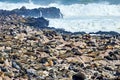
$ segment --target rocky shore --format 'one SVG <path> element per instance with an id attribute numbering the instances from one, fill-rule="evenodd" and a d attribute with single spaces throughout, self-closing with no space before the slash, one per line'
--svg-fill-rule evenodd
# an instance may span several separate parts
<path id="1" fill-rule="evenodd" d="M 19 16 L 13 15 L 15 16 L 0 16 L 0 80 L 120 80 L 120 35 L 108 36 L 110 35 L 98 35 L 82 34 L 84 35 L 78 34 L 74 35 L 68 34 L 62 34 L 50 29 L 40 29 L 32 27 L 31 23 L 29 23 L 29 21 L 36 20 L 35 18 L 31 19 L 27 18 L 28 19 Z M 43 19 L 39 18 L 40 22 Z M 42 23 L 39 24 L 43 25 Z"/>

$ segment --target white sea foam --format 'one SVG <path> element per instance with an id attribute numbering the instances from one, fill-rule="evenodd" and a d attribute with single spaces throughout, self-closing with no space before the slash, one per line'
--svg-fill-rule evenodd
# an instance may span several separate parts
<path id="1" fill-rule="evenodd" d="M 48 26 L 54 26 L 56 28 L 62 28 L 66 30 L 66 31 L 77 32 L 81 31 L 90 32 L 105 31 L 113 31 L 120 32 L 120 19 L 114 18 L 116 19 L 104 18 L 105 19 L 101 18 L 103 19 L 99 18 L 89 18 L 91 19 L 86 18 L 88 19 L 84 18 L 86 19 L 80 18 L 82 19 L 51 19 L 50 21 L 50 25 Z"/>
<path id="2" fill-rule="evenodd" d="M 87 16 L 89 17 L 90 16 L 120 16 L 120 5 L 116 5 L 104 4 L 100 4 L 92 3 L 90 4 L 85 4 L 87 5 L 83 4 L 78 4 L 68 5 L 64 5 L 52 4 L 49 6 L 55 6 L 59 8 L 60 8 L 60 9 L 63 14 L 65 18 L 74 17 L 74 18 L 77 17 L 75 18 Z"/>
<path id="3" fill-rule="evenodd" d="M 63 14 L 64 18 L 62 19 L 50 19 L 50 24 L 49 26 L 51 27 L 62 28 L 66 30 L 67 31 L 75 32 L 79 31 L 92 32 L 101 31 L 99 30 L 104 31 L 115 31 L 120 32 L 120 5 L 117 5 L 113 4 L 113 5 L 101 3 L 97 4 L 97 3 L 83 4 L 64 5 L 59 4 L 55 4 L 53 3 L 46 6 L 33 4 L 30 0 L 30 3 L 16 3 L 18 4 L 12 3 L 6 3 L 0 2 L 0 9 L 5 9 L 9 10 L 22 7 L 22 6 L 26 6 L 26 8 L 33 9 L 31 8 L 46 7 L 54 7 L 52 6 L 59 8 L 60 8 L 60 9 Z"/>
<path id="4" fill-rule="evenodd" d="M 66 30 L 67 31 L 75 32 L 82 31 L 89 32 L 106 31 L 115 31 L 120 32 L 120 5 L 116 5 L 104 4 L 97 4 L 93 3 L 95 4 L 86 4 L 88 5 L 82 4 L 66 5 L 59 5 L 59 6 L 56 4 L 50 4 L 58 7 L 59 7 L 64 16 L 64 18 L 62 19 L 51 19 L 50 21 L 50 25 L 48 26 L 53 26 L 57 28 L 62 28 Z"/>

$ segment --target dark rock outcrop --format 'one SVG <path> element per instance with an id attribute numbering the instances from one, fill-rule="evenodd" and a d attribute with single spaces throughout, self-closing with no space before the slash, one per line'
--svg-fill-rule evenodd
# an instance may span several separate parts
<path id="1" fill-rule="evenodd" d="M 43 29 L 48 27 L 49 23 L 50 22 L 46 19 L 42 17 L 35 18 L 33 17 L 29 17 L 25 18 L 21 16 L 15 15 L 10 15 L 8 16 L 1 16 L 0 19 L 0 25 L 2 25 L 6 23 L 6 24 L 11 25 L 24 25 L 31 26 L 38 29 Z M 14 34 L 12 33 L 13 31 L 13 29 L 11 32 L 10 30 L 10 34 Z M 26 33 L 26 31 L 23 32 Z M 4 21 L 4 22 L 3 23 L 3 21 Z"/>
<path id="2" fill-rule="evenodd" d="M 63 16 L 61 12 L 59 11 L 61 10 L 55 7 L 43 8 L 26 9 L 26 7 L 22 6 L 24 7 L 22 7 L 19 9 L 15 9 L 10 11 L 6 10 L 0 10 L 0 15 L 7 15 L 5 16 L 10 15 L 16 14 L 20 16 L 31 17 L 39 17 L 52 18 L 62 18 Z"/>
<path id="3" fill-rule="evenodd" d="M 95 32 L 89 34 L 93 34 L 106 35 L 113 35 L 111 36 L 115 35 L 119 35 L 119 33 L 114 31 L 108 31 L 110 32 L 104 31 L 100 31 L 96 32 L 94 33 Z"/>
<path id="4" fill-rule="evenodd" d="M 29 26 L 33 26 L 37 28 L 41 28 L 48 27 L 49 23 L 50 22 L 42 17 L 38 17 L 40 18 L 27 18 L 25 22 L 24 23 Z"/>

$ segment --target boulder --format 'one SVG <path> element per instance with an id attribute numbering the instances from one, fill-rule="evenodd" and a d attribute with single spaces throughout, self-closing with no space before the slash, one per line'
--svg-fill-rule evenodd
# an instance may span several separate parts
<path id="1" fill-rule="evenodd" d="M 81 73 L 76 74 L 72 76 L 72 80 L 85 80 L 86 78 L 84 74 L 80 72 Z"/>

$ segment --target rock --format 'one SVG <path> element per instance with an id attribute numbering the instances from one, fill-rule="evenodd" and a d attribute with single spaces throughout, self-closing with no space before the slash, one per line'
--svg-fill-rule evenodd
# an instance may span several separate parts
<path id="1" fill-rule="evenodd" d="M 118 54 L 114 54 L 114 52 L 109 52 L 109 54 L 108 55 L 103 58 L 105 58 L 109 60 L 120 60 L 120 58 Z"/>
<path id="2" fill-rule="evenodd" d="M 69 65 L 68 69 L 74 71 L 75 73 L 80 71 L 82 67 L 83 69 L 84 65 L 84 64 L 76 62 L 75 63 L 73 62 Z"/>
<path id="3" fill-rule="evenodd" d="M 50 22 L 42 17 L 38 18 L 27 18 L 24 23 L 29 26 L 33 26 L 37 28 L 43 28 L 48 27 L 49 23 Z"/>
<path id="4" fill-rule="evenodd" d="M 66 41 L 70 40 L 70 36 L 68 35 L 62 35 L 63 40 Z"/>
<path id="5" fill-rule="evenodd" d="M 53 66 L 54 65 L 52 60 L 50 59 L 44 64 L 47 68 L 49 66 Z"/>
<path id="6" fill-rule="evenodd" d="M 99 31 L 94 34 L 106 35 L 118 35 L 119 33 L 112 31 L 109 32 L 105 31 L 107 32 L 103 31 Z"/>
<path id="7" fill-rule="evenodd" d="M 0 66 L 1 71 L 5 72 L 9 71 L 4 67 Z"/>
<path id="8" fill-rule="evenodd" d="M 114 70 L 113 67 L 107 66 L 106 66 L 103 68 L 109 71 L 113 71 Z"/>
<path id="9" fill-rule="evenodd" d="M 48 60 L 49 66 L 53 66 L 54 64 L 52 60 L 50 60 L 52 59 Z"/>
<path id="10" fill-rule="evenodd" d="M 3 64 L 5 59 L 2 57 L 0 57 L 0 64 Z"/>
<path id="11" fill-rule="evenodd" d="M 112 45 L 108 45 L 107 47 L 106 45 L 106 49 L 113 49 L 113 46 Z"/>
<path id="12" fill-rule="evenodd" d="M 59 35 L 55 32 L 57 31 L 49 30 L 44 30 L 43 33 L 49 40 L 52 40 L 55 36 Z"/>
<path id="13" fill-rule="evenodd" d="M 10 11 L 6 10 L 0 10 L 0 15 L 8 15 L 6 16 L 16 14 L 20 16 L 31 17 L 39 17 L 52 18 L 62 18 L 63 16 L 61 12 L 59 11 L 61 10 L 55 7 L 43 8 L 26 9 L 26 7 L 22 6 L 24 7 L 22 7 L 19 9 L 15 9 Z"/>
<path id="14" fill-rule="evenodd" d="M 83 54 L 79 51 L 77 50 L 79 49 L 73 48 L 72 48 L 71 52 L 72 51 L 74 55 L 81 55 Z"/>
<path id="15" fill-rule="evenodd" d="M 90 41 L 86 43 L 88 47 L 89 46 L 95 47 L 96 46 L 94 42 Z"/>
<path id="16" fill-rule="evenodd" d="M 109 79 L 113 78 L 113 75 L 107 72 L 104 72 L 103 70 L 102 75 L 104 78 Z"/>
<path id="17" fill-rule="evenodd" d="M 45 77 L 49 75 L 49 72 L 45 71 L 40 71 L 38 72 L 39 76 Z"/>
<path id="18" fill-rule="evenodd" d="M 2 79 L 5 80 L 10 80 L 12 79 L 6 76 Z"/>
<path id="19" fill-rule="evenodd" d="M 84 34 L 82 37 L 83 39 L 88 40 L 91 38 L 91 35 L 87 34 Z"/>
<path id="20" fill-rule="evenodd" d="M 4 77 L 4 74 L 1 70 L 0 73 L 0 77 Z"/>
<path id="21" fill-rule="evenodd" d="M 0 46 L 0 51 L 4 50 L 5 48 L 3 45 L 1 48 Z"/>
<path id="22" fill-rule="evenodd" d="M 17 69 L 20 70 L 21 70 L 21 67 L 20 63 L 16 62 L 17 61 L 12 61 L 12 67 Z"/>
<path id="23" fill-rule="evenodd" d="M 46 52 L 42 52 L 39 54 L 42 58 L 47 57 L 49 57 L 49 54 L 46 54 Z"/>
<path id="24" fill-rule="evenodd" d="M 81 58 L 84 63 L 88 63 L 92 61 L 93 59 L 91 57 L 85 56 L 81 56 Z"/>
<path id="25" fill-rule="evenodd" d="M 36 70 L 32 69 L 27 69 L 27 74 L 30 75 L 35 75 L 36 74 Z"/>
<path id="26" fill-rule="evenodd" d="M 43 51 L 47 53 L 50 53 L 50 46 L 44 46 L 44 47 Z"/>
<path id="27" fill-rule="evenodd" d="M 45 57 L 40 59 L 40 63 L 44 64 L 49 60 L 47 59 L 49 58 Z"/>
<path id="28" fill-rule="evenodd" d="M 70 63 L 73 62 L 71 63 L 81 62 L 79 58 L 75 57 L 69 57 L 65 59 L 68 60 L 66 61 Z"/>
<path id="29" fill-rule="evenodd" d="M 97 58 L 98 55 L 99 57 L 99 52 L 92 52 L 87 55 L 88 56 L 93 58 Z"/>
<path id="30" fill-rule="evenodd" d="M 72 76 L 72 80 L 85 80 L 86 78 L 86 76 L 82 73 L 78 73 Z"/>
<path id="31" fill-rule="evenodd" d="M 15 76 L 13 72 L 5 72 L 3 78 L 8 77 L 11 78 L 13 78 Z M 5 79 L 3 79 L 3 80 L 4 80 Z"/>
<path id="32" fill-rule="evenodd" d="M 120 70 L 117 70 L 115 75 L 118 76 L 120 76 Z"/>

